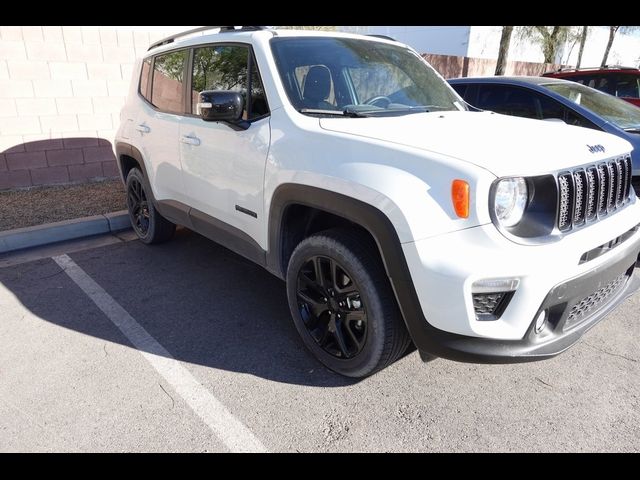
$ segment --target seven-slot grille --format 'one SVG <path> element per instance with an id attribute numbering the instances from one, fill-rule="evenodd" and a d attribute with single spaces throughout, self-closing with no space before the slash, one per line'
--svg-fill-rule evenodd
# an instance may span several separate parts
<path id="1" fill-rule="evenodd" d="M 631 187 L 631 159 L 629 155 L 585 168 L 578 169 L 571 172 L 564 172 L 558 175 L 559 204 L 557 225 L 560 231 L 566 232 L 573 228 L 598 219 L 610 213 L 624 205 L 628 199 Z"/>

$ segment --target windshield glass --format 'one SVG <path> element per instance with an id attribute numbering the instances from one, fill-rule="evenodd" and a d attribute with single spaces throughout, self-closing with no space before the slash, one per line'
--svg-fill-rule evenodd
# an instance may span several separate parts
<path id="1" fill-rule="evenodd" d="M 576 83 L 550 83 L 543 86 L 556 93 L 592 111 L 622 129 L 636 129 L 640 128 L 640 108 L 616 97 Z"/>
<path id="2" fill-rule="evenodd" d="M 329 114 L 355 113 L 365 115 L 405 114 L 415 112 L 455 110 L 464 110 L 462 103 L 453 91 L 422 58 L 407 48 L 369 40 L 325 37 L 281 37 L 270 40 L 278 70 L 290 100 L 294 107 L 304 113 L 320 113 L 313 110 L 319 110 Z"/>

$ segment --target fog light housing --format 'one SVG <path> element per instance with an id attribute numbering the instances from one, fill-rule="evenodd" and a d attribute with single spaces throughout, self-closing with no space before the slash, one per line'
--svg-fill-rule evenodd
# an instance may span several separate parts
<path id="1" fill-rule="evenodd" d="M 511 300 L 520 282 L 518 278 L 498 278 L 494 279 L 484 279 L 474 282 L 472 286 L 472 298 L 476 319 L 479 321 L 491 321 L 499 319 Z"/>
<path id="2" fill-rule="evenodd" d="M 545 327 L 547 318 L 546 311 L 542 311 L 538 316 L 535 321 L 534 328 L 534 332 L 537 334 L 541 333 L 544 328 Z"/>

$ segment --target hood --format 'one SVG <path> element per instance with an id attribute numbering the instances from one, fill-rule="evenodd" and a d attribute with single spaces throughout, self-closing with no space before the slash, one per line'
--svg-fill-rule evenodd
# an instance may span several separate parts
<path id="1" fill-rule="evenodd" d="M 474 164 L 488 170 L 497 176 L 537 175 L 598 161 L 632 151 L 632 146 L 626 141 L 613 135 L 591 129 L 570 126 L 560 122 L 534 120 L 485 112 L 431 112 L 392 117 L 346 118 L 321 118 L 320 125 L 325 130 L 374 139 L 448 156 Z M 601 145 L 605 151 L 588 148 L 595 145 Z"/>

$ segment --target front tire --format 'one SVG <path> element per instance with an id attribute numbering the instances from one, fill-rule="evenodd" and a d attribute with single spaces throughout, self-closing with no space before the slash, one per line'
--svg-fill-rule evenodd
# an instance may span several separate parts
<path id="1" fill-rule="evenodd" d="M 130 220 L 134 231 L 140 240 L 146 244 L 153 244 L 165 242 L 171 238 L 175 231 L 175 225 L 163 217 L 155 208 L 149 191 L 142 172 L 136 168 L 132 168 L 127 176 L 126 182 L 127 204 Z"/>
<path id="2" fill-rule="evenodd" d="M 376 247 L 370 237 L 358 231 L 343 229 L 332 229 L 311 236 L 303 240 L 292 253 L 287 270 L 287 292 L 289 304 L 294 323 L 305 345 L 318 360 L 331 370 L 349 377 L 365 377 L 391 364 L 403 354 L 411 342 Z"/>

